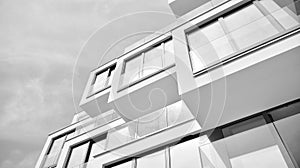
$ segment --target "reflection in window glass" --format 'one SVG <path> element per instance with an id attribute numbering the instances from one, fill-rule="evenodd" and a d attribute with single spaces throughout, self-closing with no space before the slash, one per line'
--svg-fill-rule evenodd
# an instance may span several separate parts
<path id="1" fill-rule="evenodd" d="M 72 167 L 80 165 L 84 163 L 86 158 L 87 151 L 89 146 L 89 142 L 84 144 L 83 144 L 74 148 L 72 148 L 68 162 L 67 168 L 72 168 Z"/>
<path id="2" fill-rule="evenodd" d="M 153 153 L 149 155 L 147 155 L 138 159 L 137 160 L 137 168 L 165 168 L 166 166 L 166 150 L 161 150 L 163 151 L 160 151 Z"/>
<path id="3" fill-rule="evenodd" d="M 145 56 L 143 66 L 143 71 L 142 76 L 146 76 L 155 72 L 161 69 L 162 69 L 162 57 L 163 53 L 162 44 L 151 49 L 146 52 L 145 51 Z"/>
<path id="4" fill-rule="evenodd" d="M 289 7 L 295 4 L 286 4 L 289 5 L 282 8 L 273 0 L 262 0 L 258 2 L 261 3 L 264 8 L 266 8 L 269 13 L 286 29 L 288 29 L 298 25 L 298 21 L 294 18 L 297 18 L 297 16 Z M 294 16 L 294 17 L 292 16 L 293 14 Z M 281 1 L 283 0 L 279 0 Z"/>
<path id="5" fill-rule="evenodd" d="M 276 145 L 256 151 L 238 156 L 230 159 L 231 165 L 232 163 L 232 168 L 280 168 L 288 168 L 288 167 L 277 145 Z"/>
<path id="6" fill-rule="evenodd" d="M 190 140 L 176 145 L 171 147 L 170 146 L 171 165 L 172 168 L 187 168 L 185 167 L 192 168 L 201 168 L 201 164 L 199 152 L 198 148 L 199 144 L 198 138 L 197 138 Z"/>
<path id="7" fill-rule="evenodd" d="M 192 50 L 189 52 L 190 54 L 191 63 L 193 72 L 194 73 L 204 69 L 205 68 L 205 64 L 203 59 Z"/>
<path id="8" fill-rule="evenodd" d="M 190 52 L 191 60 L 193 61 L 197 61 L 192 63 L 194 73 L 195 72 L 196 72 L 204 68 L 204 67 L 216 62 L 220 59 L 224 58 L 230 54 L 234 51 L 230 44 L 228 39 L 219 22 L 215 22 L 202 28 L 197 29 L 188 35 L 188 39 L 190 47 Z"/>
<path id="9" fill-rule="evenodd" d="M 224 18 L 224 20 L 226 25 L 229 30 L 231 36 L 239 48 L 242 49 L 261 41 L 268 38 L 277 33 L 278 33 L 278 31 L 270 22 L 254 5 L 251 5 L 239 11 Z"/>
<path id="10" fill-rule="evenodd" d="M 123 84 L 128 84 L 134 81 L 135 81 L 140 78 L 141 65 L 142 61 L 142 55 L 140 55 L 130 60 L 126 61 L 124 71 Z"/>
<path id="11" fill-rule="evenodd" d="M 175 59 L 174 58 L 174 49 L 172 40 L 168 40 L 168 41 L 161 43 L 151 47 L 139 55 L 132 59 L 125 61 L 125 66 L 123 70 L 123 74 L 121 77 L 121 85 L 127 85 L 132 83 L 142 78 L 150 75 L 155 73 L 164 68 L 174 64 Z"/>

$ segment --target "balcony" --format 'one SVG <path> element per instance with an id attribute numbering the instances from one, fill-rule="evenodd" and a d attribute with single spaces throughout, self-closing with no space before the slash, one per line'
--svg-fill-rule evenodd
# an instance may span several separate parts
<path id="1" fill-rule="evenodd" d="M 198 17 L 190 22 L 194 25 L 188 24 L 184 25 L 180 29 L 185 30 L 187 39 L 188 47 L 180 53 L 187 54 L 183 57 L 190 66 L 189 68 L 183 67 L 183 65 L 177 64 L 177 75 L 179 92 L 185 102 L 204 130 L 210 129 L 256 113 L 294 99 L 299 98 L 300 94 L 298 87 L 300 85 L 299 70 L 300 35 L 299 12 L 299 0 L 289 4 L 285 1 L 275 0 L 261 0 L 259 1 L 252 1 L 247 4 L 235 4 L 231 1 L 225 4 L 230 4 L 233 6 L 226 6 L 229 13 L 217 17 L 210 22 L 204 25 L 200 25 L 203 21 L 203 17 Z"/>
<path id="2" fill-rule="evenodd" d="M 202 167 L 212 168 L 216 167 L 221 168 L 254 168 L 264 168 L 268 167 L 277 168 L 294 168 L 292 161 L 282 143 L 272 123 L 267 125 L 261 126 L 250 130 L 227 137 L 223 139 L 212 142 L 207 142 L 199 147 L 200 157 Z"/>
<path id="3" fill-rule="evenodd" d="M 118 60 L 118 65 L 115 74 L 116 78 L 112 84 L 112 90 L 109 97 L 109 102 L 113 102 L 116 110 L 125 120 L 130 121 L 152 112 L 180 100 L 180 96 L 178 94 L 177 82 L 175 68 L 175 61 L 173 40 L 170 33 L 166 33 L 146 42 L 140 46 L 122 56 Z"/>
<path id="4" fill-rule="evenodd" d="M 193 115 L 190 112 L 186 105 L 181 101 L 179 101 L 164 108 L 151 113 L 137 119 L 124 124 L 114 128 L 108 131 L 107 139 L 106 150 L 111 150 L 118 147 L 122 146 L 135 141 L 162 131 L 166 129 L 194 119 Z"/>
<path id="5" fill-rule="evenodd" d="M 75 132 L 70 136 L 67 138 L 69 139 L 80 135 L 95 129 L 99 127 L 103 126 L 118 119 L 120 119 L 120 117 L 116 112 L 115 114 L 114 110 L 110 110 L 110 111 L 104 113 L 94 118 L 90 121 L 76 128 Z"/>

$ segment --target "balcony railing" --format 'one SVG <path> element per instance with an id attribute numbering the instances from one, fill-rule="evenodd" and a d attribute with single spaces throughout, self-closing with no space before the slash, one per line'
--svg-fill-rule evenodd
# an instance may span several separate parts
<path id="1" fill-rule="evenodd" d="M 286 159 L 289 157 L 283 154 L 284 149 L 279 144 L 276 139 L 279 138 L 278 135 L 274 135 L 275 129 L 272 124 L 269 124 L 240 133 L 236 134 L 220 140 L 212 142 L 209 142 L 199 147 L 200 158 L 200 162 L 203 167 L 211 167 L 226 168 L 230 167 L 235 168 L 253 168 L 251 167 L 260 168 L 266 167 L 279 168 L 286 168 L 290 167 Z"/>
<path id="2" fill-rule="evenodd" d="M 60 153 L 60 151 L 56 151 L 58 152 L 54 152 L 49 154 L 44 157 L 43 166 L 42 168 L 51 168 L 56 166 L 57 164 Z"/>
<path id="3" fill-rule="evenodd" d="M 300 12 L 298 8 L 300 4 L 299 0 L 289 4 L 284 4 L 288 1 L 276 0 L 261 0 L 259 1 L 254 1 L 252 5 L 246 7 L 236 12 L 217 19 L 209 25 L 202 27 L 195 26 L 195 29 L 191 30 L 187 35 L 189 46 L 189 51 L 193 72 L 195 75 L 199 75 L 209 70 L 223 65 L 223 63 L 234 60 L 246 52 L 260 47 L 294 30 L 299 28 L 300 17 L 299 14 Z M 196 21 L 194 25 L 198 25 Z"/>
<path id="4" fill-rule="evenodd" d="M 186 105 L 181 101 L 180 101 L 161 109 L 154 112 L 132 121 L 119 126 L 112 129 L 108 131 L 107 139 L 106 150 L 110 150 L 114 148 L 119 147 L 133 141 L 153 134 L 169 127 L 174 126 L 187 121 L 194 119 L 194 116 L 190 112 Z"/>
<path id="5" fill-rule="evenodd" d="M 120 117 L 114 110 L 110 110 L 110 111 L 104 113 L 96 117 L 90 121 L 84 124 L 77 127 L 75 131 L 70 138 L 74 137 L 92 130 L 99 127 L 103 126 L 115 120 L 120 118 Z"/>

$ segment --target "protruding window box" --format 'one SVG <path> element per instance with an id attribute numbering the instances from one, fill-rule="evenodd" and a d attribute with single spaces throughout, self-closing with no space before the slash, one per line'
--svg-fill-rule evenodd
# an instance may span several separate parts
<path id="1" fill-rule="evenodd" d="M 112 85 L 112 90 L 109 98 L 109 102 L 114 102 L 115 107 L 125 120 L 132 120 L 140 117 L 174 102 L 178 101 L 179 99 L 175 69 L 175 61 L 173 40 L 170 33 L 167 33 L 156 38 L 151 41 L 147 42 L 133 50 L 125 54 L 118 59 L 118 65 L 115 73 L 116 79 Z"/>
<path id="2" fill-rule="evenodd" d="M 111 109 L 111 107 L 109 103 L 107 103 L 110 90 L 111 90 L 111 86 L 114 73 L 116 66 L 116 60 L 110 62 L 91 72 L 85 89 L 82 98 L 81 97 L 80 107 L 86 111 L 91 117 L 98 116 L 98 115 Z"/>

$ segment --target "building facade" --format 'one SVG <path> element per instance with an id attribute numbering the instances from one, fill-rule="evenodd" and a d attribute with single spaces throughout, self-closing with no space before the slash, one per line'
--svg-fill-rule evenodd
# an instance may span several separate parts
<path id="1" fill-rule="evenodd" d="M 169 5 L 178 18 L 174 23 L 126 48 L 122 55 L 91 72 L 79 106 L 85 111 L 75 114 L 72 124 L 50 134 L 38 160 L 35 168 L 202 168 L 299 168 L 300 164 L 300 42 L 300 1 L 294 0 L 170 0 Z"/>

